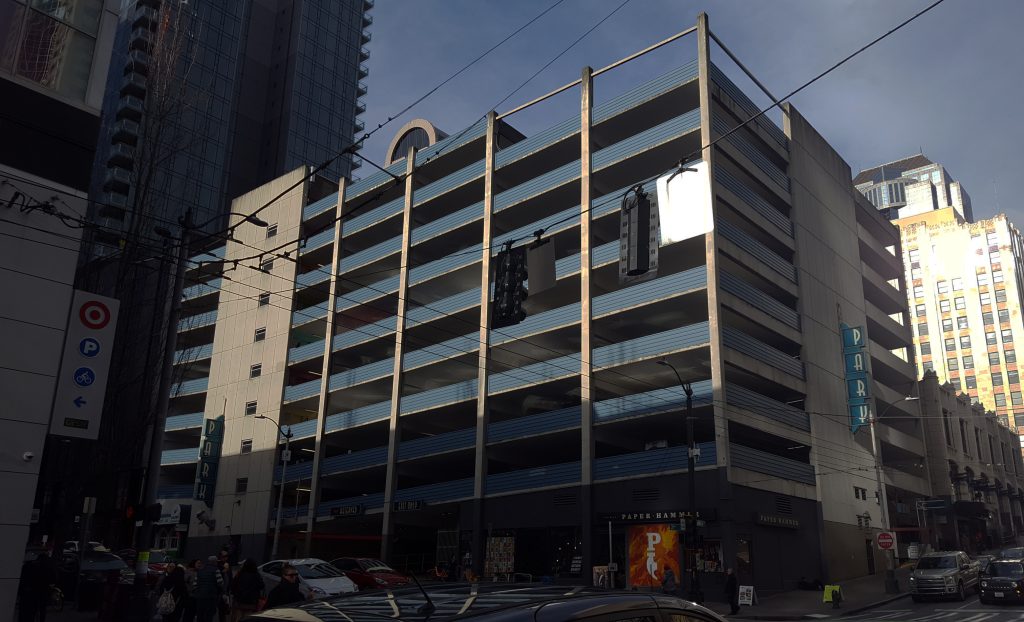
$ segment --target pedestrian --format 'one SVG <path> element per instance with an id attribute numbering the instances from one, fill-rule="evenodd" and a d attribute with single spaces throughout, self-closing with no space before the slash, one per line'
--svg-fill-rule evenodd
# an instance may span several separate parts
<path id="1" fill-rule="evenodd" d="M 238 622 L 245 619 L 258 610 L 259 600 L 264 595 L 265 587 L 261 576 L 254 560 L 246 558 L 231 584 L 232 605 L 231 614 L 231 622 Z"/>
<path id="2" fill-rule="evenodd" d="M 674 595 L 677 593 L 677 580 L 673 570 L 670 566 L 666 565 L 663 572 L 662 588 L 664 593 Z"/>
<path id="3" fill-rule="evenodd" d="M 194 622 L 196 615 L 196 609 L 195 592 L 198 566 L 202 563 L 199 559 L 192 559 L 188 563 L 184 570 L 186 589 L 187 590 L 182 615 L 181 622 Z"/>
<path id="4" fill-rule="evenodd" d="M 737 579 L 732 568 L 726 569 L 726 576 L 724 588 L 725 594 L 730 605 L 731 610 L 729 615 L 735 615 L 739 613 L 740 609 L 738 599 L 738 584 Z"/>
<path id="5" fill-rule="evenodd" d="M 298 572 L 296 568 L 290 564 L 286 563 L 282 566 L 281 575 L 281 580 L 268 594 L 266 605 L 267 609 L 305 601 L 308 597 L 304 596 L 299 589 L 299 583 Z"/>
<path id="6" fill-rule="evenodd" d="M 225 588 L 221 570 L 218 566 L 218 560 L 216 556 L 210 556 L 206 563 L 201 562 L 197 563 L 196 585 L 194 596 L 196 604 L 196 617 L 199 622 L 213 622 L 218 613 L 218 605 Z"/>
<path id="7" fill-rule="evenodd" d="M 227 622 L 231 612 L 231 600 L 230 587 L 232 580 L 232 573 L 228 557 L 227 550 L 222 550 L 218 560 L 219 568 L 221 572 L 222 583 L 225 588 L 218 603 L 218 614 L 219 622 Z"/>
<path id="8" fill-rule="evenodd" d="M 159 595 L 157 603 L 158 612 L 162 615 L 163 622 L 180 622 L 185 608 L 188 595 L 188 588 L 185 577 L 185 572 L 183 567 L 176 565 L 164 578 L 160 584 Z"/>

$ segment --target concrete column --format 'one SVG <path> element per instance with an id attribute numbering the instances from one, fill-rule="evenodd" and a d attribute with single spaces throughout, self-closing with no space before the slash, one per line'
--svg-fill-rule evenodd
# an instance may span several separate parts
<path id="1" fill-rule="evenodd" d="M 399 278 L 396 331 L 394 353 L 393 379 L 389 425 L 389 437 L 382 526 L 381 558 L 389 562 L 394 534 L 393 504 L 396 488 L 398 447 L 400 440 L 400 412 L 403 376 L 404 344 L 404 333 L 406 322 L 408 291 L 409 251 L 411 232 L 411 214 L 414 197 L 414 171 L 415 147 L 410 147 L 406 157 L 405 197 L 403 214 L 401 260 Z"/>
<path id="2" fill-rule="evenodd" d="M 487 113 L 485 156 L 483 224 L 481 270 L 480 315 L 476 427 L 475 445 L 474 490 L 472 527 L 473 531 L 472 548 L 473 570 L 476 575 L 482 575 L 486 548 L 485 540 L 484 505 L 485 485 L 487 474 L 487 430 L 489 423 L 488 376 L 490 318 L 490 279 L 493 236 L 491 226 L 494 192 L 494 165 L 497 117 L 495 111 Z"/>
<path id="3" fill-rule="evenodd" d="M 342 178 L 339 183 L 337 199 L 329 289 L 321 379 L 319 403 L 317 411 L 317 423 L 309 498 L 309 510 L 307 514 L 304 553 L 307 557 L 312 555 L 312 541 L 322 489 L 320 481 L 324 450 L 323 437 L 325 433 L 325 423 L 328 415 L 329 393 L 329 384 L 331 372 L 332 349 L 335 321 L 335 304 L 338 276 L 338 268 L 341 256 L 343 228 L 342 216 L 345 199 L 346 179 Z"/>
<path id="4" fill-rule="evenodd" d="M 592 194 L 591 181 L 593 146 L 591 134 L 593 103 L 593 86 L 592 67 L 583 67 L 581 78 L 581 136 L 580 153 L 581 171 L 580 264 L 581 304 L 580 337 L 581 445 L 581 492 L 580 503 L 581 513 L 583 564 L 584 573 L 592 566 L 593 526 L 594 521 L 592 497 L 594 444 L 593 431 L 593 402 L 594 396 L 592 354 L 592 238 L 591 234 L 592 212 Z"/>

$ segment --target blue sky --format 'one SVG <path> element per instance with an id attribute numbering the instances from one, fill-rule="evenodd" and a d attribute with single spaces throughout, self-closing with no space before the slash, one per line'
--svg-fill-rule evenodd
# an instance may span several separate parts
<path id="1" fill-rule="evenodd" d="M 1024 0 L 949 0 L 795 97 L 793 102 L 850 164 L 854 171 L 922 151 L 964 183 L 979 218 L 1002 211 L 1024 227 L 1024 203 L 1014 186 L 1024 171 L 1024 122 L 1019 114 L 1024 100 Z M 708 12 L 712 29 L 775 95 L 782 95 L 930 3 L 914 0 L 722 0 L 701 3 L 685 0 L 630 0 L 626 6 L 497 109 L 500 113 L 579 76 L 582 66 L 600 67 L 692 25 L 701 10 Z M 366 122 L 369 130 L 553 3 L 548 0 L 377 0 L 372 16 Z M 424 117 L 451 134 L 474 122 L 587 29 L 618 6 L 622 0 L 565 0 L 561 5 L 368 141 L 362 154 L 380 164 L 393 133 L 409 118 Z M 691 37 L 599 78 L 595 86 L 598 102 L 694 58 L 695 42 Z M 527 135 L 567 117 L 578 104 L 578 95 L 574 90 L 509 121 Z M 739 83 L 750 96 L 758 95 L 753 84 Z"/>

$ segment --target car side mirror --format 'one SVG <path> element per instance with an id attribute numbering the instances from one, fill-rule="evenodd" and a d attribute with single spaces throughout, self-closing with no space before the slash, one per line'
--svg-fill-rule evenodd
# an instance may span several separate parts
<path id="1" fill-rule="evenodd" d="M 971 566 L 969 565 L 971 564 L 962 564 L 960 567 L 961 570 L 969 570 Z"/>

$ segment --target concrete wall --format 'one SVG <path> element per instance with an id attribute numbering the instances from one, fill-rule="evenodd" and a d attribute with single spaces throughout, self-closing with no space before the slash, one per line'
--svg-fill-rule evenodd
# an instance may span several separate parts
<path id="1" fill-rule="evenodd" d="M 81 229 L 69 228 L 56 218 L 39 211 L 22 212 L 18 207 L 5 207 L 16 190 L 37 200 L 46 200 L 53 192 L 33 186 L 31 182 L 54 186 L 53 182 L 0 166 L 0 180 L 9 180 L 10 185 L 0 186 L 0 271 L 0 346 L 0 439 L 0 487 L 5 501 L 0 506 L 0 613 L 13 611 L 23 554 L 27 541 L 37 481 L 49 424 L 57 374 L 59 370 L 80 240 Z M 60 204 L 60 209 L 77 216 L 85 213 L 85 197 L 68 188 L 61 188 L 67 206 Z M 33 458 L 26 461 L 24 452 L 32 452 Z"/>

